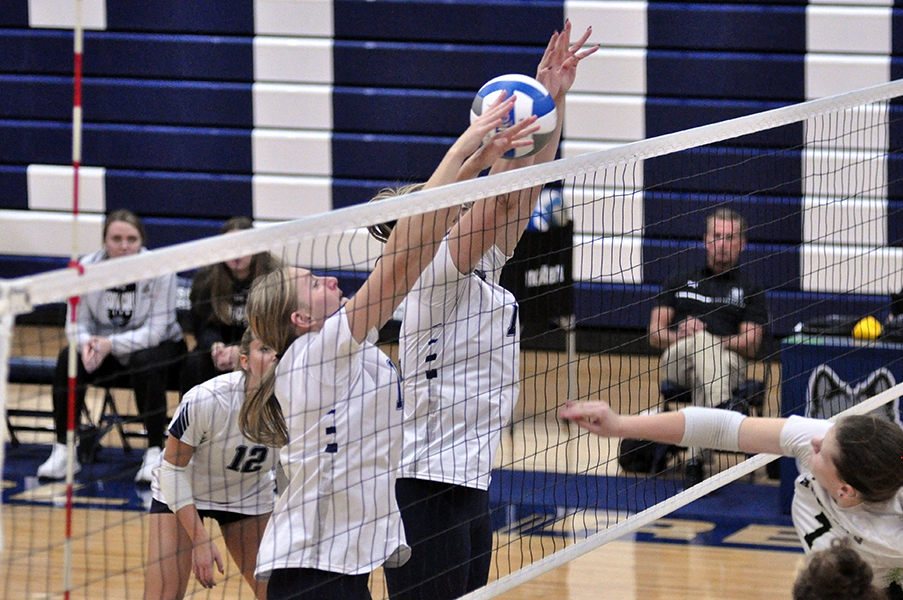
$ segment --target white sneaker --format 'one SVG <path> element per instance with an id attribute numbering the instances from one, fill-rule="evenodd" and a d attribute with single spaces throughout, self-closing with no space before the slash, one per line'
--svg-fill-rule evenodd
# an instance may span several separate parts
<path id="1" fill-rule="evenodd" d="M 135 477 L 135 483 L 150 483 L 152 480 L 154 468 L 159 464 L 162 454 L 162 448 L 156 447 L 149 447 L 146 452 L 142 464 Z"/>
<path id="2" fill-rule="evenodd" d="M 55 443 L 50 456 L 37 470 L 37 477 L 57 480 L 65 479 L 68 459 L 68 449 L 65 444 Z M 76 457 L 74 464 L 74 474 L 78 474 L 82 468 Z"/>

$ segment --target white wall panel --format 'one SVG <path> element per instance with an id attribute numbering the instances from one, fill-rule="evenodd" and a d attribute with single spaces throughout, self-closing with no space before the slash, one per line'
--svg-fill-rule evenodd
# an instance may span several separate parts
<path id="1" fill-rule="evenodd" d="M 807 54 L 805 58 L 805 87 L 807 99 L 814 99 L 857 90 L 863 88 L 890 82 L 890 56 L 857 56 L 833 54 Z"/>
<path id="2" fill-rule="evenodd" d="M 575 281 L 622 283 L 637 284 L 642 283 L 642 238 L 627 236 L 601 237 L 574 235 L 573 276 Z"/>
<path id="3" fill-rule="evenodd" d="M 276 35 L 321 37 L 330 38 L 334 35 L 333 10 L 333 4 L 331 0 L 254 0 L 255 33 L 259 35 Z"/>
<path id="4" fill-rule="evenodd" d="M 333 68 L 332 41 L 328 40 L 276 37 L 255 37 L 254 42 L 254 65 L 255 81 L 260 82 L 306 83 L 315 84 L 331 84 L 333 80 Z"/>
<path id="5" fill-rule="evenodd" d="M 574 223 L 575 232 L 598 235 L 641 235 L 643 228 L 643 195 L 641 191 L 634 192 L 633 189 L 627 192 L 601 187 L 593 187 L 589 184 L 576 187 L 568 185 L 563 187 L 562 194 L 565 205 L 569 207 Z"/>
<path id="6" fill-rule="evenodd" d="M 809 5 L 807 9 L 807 51 L 812 52 L 828 53 L 891 54 L 891 9 L 880 7 L 827 6 Z"/>
<path id="7" fill-rule="evenodd" d="M 327 177 L 298 177 L 263 175 L 255 175 L 252 179 L 252 202 L 254 219 L 280 221 L 289 220 L 326 212 L 332 209 L 332 186 L 331 179 Z"/>
<path id="8" fill-rule="evenodd" d="M 571 90 L 573 92 L 582 92 L 612 94 L 633 94 L 644 95 L 646 91 L 646 51 L 642 49 L 619 49 L 603 48 L 580 62 L 579 74 Z"/>
<path id="9" fill-rule="evenodd" d="M 645 139 L 645 99 L 641 96 L 614 96 L 571 93 L 568 97 L 563 134 L 565 138 L 573 140 L 629 142 Z"/>
<path id="10" fill-rule="evenodd" d="M 846 6 L 850 5 L 855 6 L 893 6 L 895 0 L 810 0 L 810 4 L 827 5 L 841 5 Z"/>
<path id="11" fill-rule="evenodd" d="M 252 156 L 253 170 L 255 174 L 297 175 L 318 176 L 332 176 L 331 155 L 331 134 L 327 132 L 314 132 L 256 129 L 252 133 Z"/>
<path id="12" fill-rule="evenodd" d="M 886 294 L 899 291 L 903 285 L 903 248 L 871 248 L 831 246 L 807 244 L 802 247 L 801 258 L 801 286 L 803 291 L 843 293 Z"/>
<path id="13" fill-rule="evenodd" d="M 582 35 L 587 27 L 592 26 L 593 32 L 588 41 L 591 44 L 600 44 L 604 46 L 614 46 L 644 48 L 647 46 L 647 1 L 608 1 L 566 0 L 564 4 L 564 15 L 572 22 L 574 39 Z"/>
<path id="14" fill-rule="evenodd" d="M 844 111 L 823 115 L 804 121 L 804 137 L 807 148 L 862 150 L 871 150 L 883 153 L 887 150 L 889 130 L 887 121 L 888 117 L 887 104 L 883 104 L 858 106 Z"/>
<path id="15" fill-rule="evenodd" d="M 32 210 L 46 210 L 71 212 L 73 208 L 73 167 L 67 166 L 33 164 L 27 167 L 28 208 Z M 104 213 L 106 209 L 105 204 L 105 169 L 101 167 L 79 167 L 79 212 L 89 212 Z"/>
<path id="16" fill-rule="evenodd" d="M 838 200 L 819 198 L 806 198 L 803 204 L 803 241 L 827 244 L 866 246 L 878 246 L 887 244 L 887 202 L 882 200 L 873 201 L 863 200 Z"/>
<path id="17" fill-rule="evenodd" d="M 887 154 L 874 152 L 813 150 L 803 151 L 803 195 L 809 197 L 825 197 L 838 199 L 857 198 L 885 198 L 887 194 Z"/>
<path id="18" fill-rule="evenodd" d="M 53 257 L 68 257 L 72 256 L 73 219 L 71 215 L 47 212 L 2 210 L 0 214 L 0 230 L 3 234 L 0 238 L 0 253 L 11 255 Z M 103 215 L 80 215 L 77 221 L 76 250 L 77 254 L 82 255 L 99 250 L 101 246 Z"/>
<path id="19" fill-rule="evenodd" d="M 332 94 L 330 86 L 317 85 L 256 83 L 253 86 L 253 110 L 255 127 L 324 130 L 329 131 L 333 128 Z"/>
<path id="20" fill-rule="evenodd" d="M 371 237 L 366 228 L 350 230 L 341 234 L 327 236 L 311 241 L 307 241 L 292 249 L 293 256 L 282 257 L 289 262 L 306 268 L 330 270 L 371 271 L 385 246 Z"/>
<path id="21" fill-rule="evenodd" d="M 29 26 L 36 28 L 73 29 L 75 24 L 75 16 L 76 0 L 28 0 Z M 82 7 L 82 25 L 85 30 L 103 30 L 107 29 L 106 8 L 106 0 L 78 0 Z"/>

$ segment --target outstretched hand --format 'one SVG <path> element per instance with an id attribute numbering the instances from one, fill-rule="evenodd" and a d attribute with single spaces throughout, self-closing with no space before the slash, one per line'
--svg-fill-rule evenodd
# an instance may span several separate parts
<path id="1" fill-rule="evenodd" d="M 568 92 L 575 81 L 577 68 L 580 61 L 594 53 L 600 48 L 596 45 L 582 49 L 591 34 L 592 28 L 588 28 L 580 38 L 572 44 L 570 43 L 571 23 L 567 20 L 562 32 L 553 34 L 538 67 L 536 79 L 547 89 L 553 98 L 559 98 Z"/>
<path id="2" fill-rule="evenodd" d="M 568 401 L 566 405 L 559 410 L 559 417 L 564 420 L 568 420 L 589 431 L 602 437 L 620 437 L 620 416 L 612 410 L 608 403 L 603 401 L 583 402 Z"/>
<path id="3" fill-rule="evenodd" d="M 505 98 L 505 91 L 488 110 L 475 120 L 455 144 L 461 143 L 461 150 L 471 154 L 460 170 L 459 180 L 469 178 L 490 167 L 505 153 L 512 149 L 532 145 L 534 141 L 525 138 L 539 129 L 535 122 L 538 118 L 534 115 L 498 132 L 487 141 L 485 137 L 502 124 L 514 107 L 515 97 Z"/>

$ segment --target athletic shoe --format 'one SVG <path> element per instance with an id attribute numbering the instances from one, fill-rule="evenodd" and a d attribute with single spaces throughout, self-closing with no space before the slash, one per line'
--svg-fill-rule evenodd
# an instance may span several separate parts
<path id="1" fill-rule="evenodd" d="M 135 483 L 151 483 L 154 469 L 160 461 L 162 453 L 162 448 L 156 447 L 149 447 L 146 452 L 142 464 L 135 477 Z"/>
<path id="2" fill-rule="evenodd" d="M 37 477 L 57 480 L 65 478 L 68 460 L 68 449 L 65 444 L 55 443 L 50 456 L 37 470 Z M 74 465 L 74 474 L 78 474 L 82 467 L 76 458 Z"/>

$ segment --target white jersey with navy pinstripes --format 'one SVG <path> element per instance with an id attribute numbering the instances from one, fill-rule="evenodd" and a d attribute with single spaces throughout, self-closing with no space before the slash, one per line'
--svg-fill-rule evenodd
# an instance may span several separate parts
<path id="1" fill-rule="evenodd" d="M 279 454 L 289 484 L 277 501 L 260 546 L 255 576 L 265 581 L 275 569 L 305 568 L 351 575 L 367 573 L 384 564 L 395 567 L 409 556 L 394 492 L 401 447 L 402 400 L 398 373 L 388 356 L 372 344 L 376 331 L 361 345 L 353 339 L 344 307 L 326 320 L 321 331 L 300 336 L 287 350 L 277 366 L 275 393 L 285 419 L 289 441 Z"/>
<path id="2" fill-rule="evenodd" d="M 807 553 L 827 549 L 835 538 L 849 538 L 858 552 L 874 571 L 876 586 L 886 587 L 895 582 L 903 582 L 903 490 L 888 502 L 864 503 L 848 508 L 839 507 L 830 497 L 828 493 L 811 475 L 808 465 L 812 450 L 811 439 L 823 437 L 833 424 L 827 421 L 792 416 L 782 429 L 780 441 L 784 455 L 796 457 L 801 474 L 796 480 L 792 509 L 793 523 Z"/>
<path id="3" fill-rule="evenodd" d="M 238 415 L 245 398 L 245 378 L 243 372 L 234 372 L 219 376 L 193 388 L 184 396 L 169 426 L 169 434 L 196 449 L 188 466 L 196 509 L 224 511 L 257 516 L 272 511 L 274 503 L 274 468 L 277 450 L 254 443 L 241 433 L 238 422 Z M 154 472 L 152 491 L 154 499 L 166 504 L 157 479 L 159 465 Z"/>
<path id="4" fill-rule="evenodd" d="M 489 250 L 471 274 L 461 274 L 454 264 L 446 238 L 406 299 L 400 346 L 405 402 L 404 442 L 402 476 L 488 490 L 493 462 L 503 429 L 510 421 L 519 391 L 519 349 L 520 337 L 517 302 L 511 293 L 499 285 L 499 275 L 508 258 L 496 245 Z"/>

